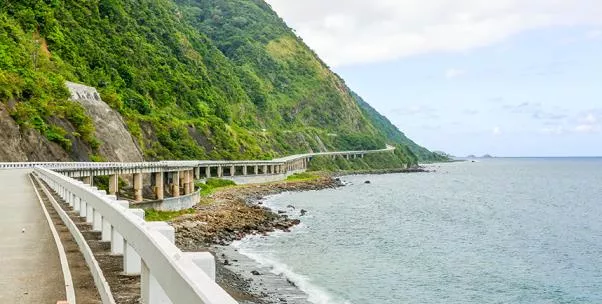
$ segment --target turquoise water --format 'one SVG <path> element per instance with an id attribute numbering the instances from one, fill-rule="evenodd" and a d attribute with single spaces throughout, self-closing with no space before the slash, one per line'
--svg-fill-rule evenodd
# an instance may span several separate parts
<path id="1" fill-rule="evenodd" d="M 310 296 L 311 302 L 319 303 L 602 303 L 602 159 L 495 159 L 472 163 L 459 163 L 436 165 L 436 173 L 369 176 L 350 176 L 342 179 L 352 184 L 341 189 L 299 193 L 288 193 L 269 198 L 265 204 L 275 209 L 286 210 L 296 218 L 301 208 L 308 211 L 300 226 L 291 233 L 280 233 L 267 237 L 247 239 L 236 244 L 241 252 L 285 275 Z"/>

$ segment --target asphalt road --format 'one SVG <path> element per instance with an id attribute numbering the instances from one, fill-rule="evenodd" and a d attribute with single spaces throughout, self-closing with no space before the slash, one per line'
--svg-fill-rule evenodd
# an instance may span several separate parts
<path id="1" fill-rule="evenodd" d="M 57 249 L 46 219 L 32 185 L 28 177 L 29 170 L 0 170 L 0 303 L 50 303 L 54 304 L 59 300 L 65 300 L 65 292 L 64 281 Z"/>

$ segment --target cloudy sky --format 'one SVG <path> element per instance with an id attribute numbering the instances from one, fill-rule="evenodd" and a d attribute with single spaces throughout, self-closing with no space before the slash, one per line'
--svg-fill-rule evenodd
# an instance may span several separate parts
<path id="1" fill-rule="evenodd" d="M 428 148 L 458 155 L 490 153 L 499 156 L 602 156 L 602 0 L 432 0 L 267 0 L 285 20 L 348 84 L 410 137 Z"/>

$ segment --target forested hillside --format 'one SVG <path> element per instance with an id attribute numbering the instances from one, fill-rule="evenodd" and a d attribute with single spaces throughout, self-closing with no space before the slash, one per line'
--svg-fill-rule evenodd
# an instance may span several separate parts
<path id="1" fill-rule="evenodd" d="M 417 157 L 429 159 L 433 154 L 415 144 L 351 91 L 286 25 L 263 0 L 150 0 L 128 1 L 107 0 L 85 1 L 74 0 L 20 1 L 0 1 L 0 100 L 21 130 L 36 130 L 48 140 L 59 145 L 75 159 L 83 159 L 72 151 L 76 143 L 84 145 L 89 153 L 83 158 L 101 160 L 107 158 L 97 149 L 104 143 L 94 137 L 94 125 L 79 104 L 67 100 L 69 95 L 63 82 L 67 80 L 98 88 L 103 100 L 120 113 L 147 159 L 220 159 L 265 158 L 309 151 L 383 148 L 386 143 L 399 145 L 403 158 L 412 163 Z"/>

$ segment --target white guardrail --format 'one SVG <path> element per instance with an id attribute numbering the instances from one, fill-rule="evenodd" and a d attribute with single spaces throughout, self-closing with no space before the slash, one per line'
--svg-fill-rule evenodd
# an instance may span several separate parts
<path id="1" fill-rule="evenodd" d="M 122 253 L 124 257 L 124 272 L 134 274 L 138 272 L 141 276 L 141 293 L 142 303 L 177 303 L 231 304 L 238 303 L 214 282 L 215 272 L 213 256 L 208 253 L 183 253 L 174 244 L 174 228 L 164 223 L 153 223 L 145 222 L 138 209 L 129 209 L 126 203 L 116 200 L 114 196 L 110 196 L 95 188 L 43 167 L 34 167 L 35 174 L 44 181 L 70 205 L 92 224 L 93 230 L 102 231 L 102 240 L 111 240 L 111 253 Z M 102 303 L 111 303 L 109 300 Z"/>
<path id="2" fill-rule="evenodd" d="M 55 170 L 82 169 L 95 169 L 110 168 L 133 169 L 138 169 L 164 167 L 192 167 L 242 165 L 283 164 L 305 158 L 320 156 L 347 155 L 356 154 L 369 154 L 392 151 L 396 148 L 388 145 L 385 149 L 375 150 L 351 151 L 321 152 L 295 155 L 271 160 L 211 160 L 170 161 L 144 162 L 131 162 L 127 163 L 113 162 L 0 162 L 0 169 L 21 169 L 38 167 L 42 167 Z"/>

